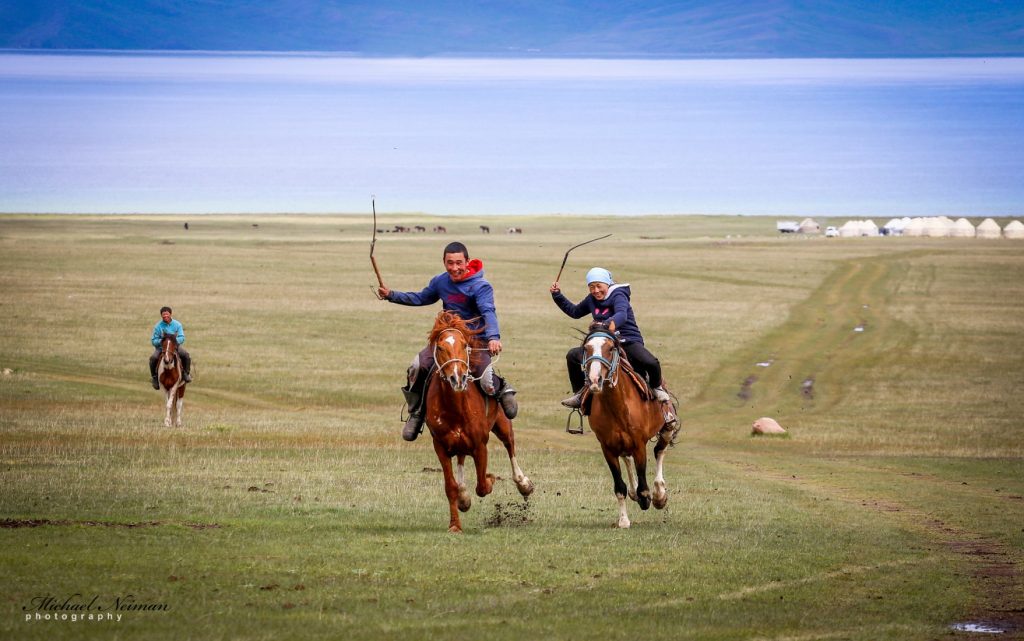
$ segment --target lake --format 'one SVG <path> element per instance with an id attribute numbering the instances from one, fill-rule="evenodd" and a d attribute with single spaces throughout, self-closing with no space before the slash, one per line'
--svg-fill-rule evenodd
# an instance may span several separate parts
<path id="1" fill-rule="evenodd" d="M 367 212 L 375 194 L 379 211 L 448 214 L 734 214 L 787 216 L 1022 215 L 1024 202 L 1024 58 L 850 60 L 660 60 L 370 59 L 308 54 L 24 53 L 0 52 L 0 212 L 72 212 L 76 213 Z"/>

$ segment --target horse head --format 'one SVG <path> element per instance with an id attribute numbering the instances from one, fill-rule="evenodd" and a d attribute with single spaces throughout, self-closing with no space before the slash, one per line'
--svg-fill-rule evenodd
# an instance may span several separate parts
<path id="1" fill-rule="evenodd" d="M 471 363 L 482 353 L 477 336 L 483 330 L 470 328 L 464 320 L 452 312 L 442 311 L 438 315 L 428 341 L 432 347 L 436 367 L 441 377 L 457 392 L 465 391 L 473 379 L 471 372 Z"/>
<path id="2" fill-rule="evenodd" d="M 619 340 L 614 333 L 612 327 L 604 323 L 596 322 L 591 325 L 583 342 L 584 356 L 582 367 L 589 383 L 591 393 L 600 393 L 607 381 L 612 388 L 616 385 L 620 358 Z"/>
<path id="3" fill-rule="evenodd" d="M 176 366 L 177 346 L 177 340 L 174 334 L 165 333 L 161 341 L 161 355 L 165 369 L 172 369 Z"/>

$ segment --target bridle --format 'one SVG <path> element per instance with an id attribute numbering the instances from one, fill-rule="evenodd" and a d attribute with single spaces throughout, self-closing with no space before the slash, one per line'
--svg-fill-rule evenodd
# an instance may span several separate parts
<path id="1" fill-rule="evenodd" d="M 175 362 L 177 353 L 176 348 L 176 343 L 174 337 L 165 337 L 163 340 L 163 346 L 162 355 L 163 363 L 166 369 L 172 369 L 176 366 Z M 172 350 L 172 343 L 174 347 Z"/>
<path id="2" fill-rule="evenodd" d="M 469 361 L 472 348 L 462 331 L 455 328 L 447 328 L 440 331 L 434 344 L 433 354 L 436 369 L 443 374 L 443 369 L 452 363 L 459 363 L 465 366 L 464 374 L 457 379 L 448 378 L 453 388 L 458 391 L 465 390 L 470 381 L 475 381 L 480 379 L 472 377 L 470 370 L 470 365 Z M 465 359 L 457 355 L 442 363 L 438 363 L 437 351 L 441 338 L 444 334 L 449 332 L 458 334 L 462 339 L 465 345 Z"/>
<path id="3" fill-rule="evenodd" d="M 601 390 L 606 381 L 611 387 L 615 387 L 617 383 L 619 370 L 620 354 L 615 337 L 609 333 L 599 331 L 588 335 L 584 341 L 584 352 L 586 355 L 586 346 L 594 338 L 604 338 L 612 342 L 612 354 L 610 360 L 598 353 L 591 354 L 586 356 L 581 365 L 583 372 L 589 379 L 588 366 L 593 362 L 599 362 L 607 368 L 607 372 L 598 382 L 598 389 Z"/>

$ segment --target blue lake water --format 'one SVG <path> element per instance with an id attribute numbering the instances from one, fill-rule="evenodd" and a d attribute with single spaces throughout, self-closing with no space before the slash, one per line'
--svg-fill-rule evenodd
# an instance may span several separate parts
<path id="1" fill-rule="evenodd" d="M 374 194 L 380 211 L 417 211 L 441 214 L 649 214 L 692 213 L 796 216 L 1021 215 L 1024 204 L 1024 59 L 794 60 L 560 60 L 366 59 L 312 55 L 28 54 L 0 53 L 0 212 L 366 212 Z"/>

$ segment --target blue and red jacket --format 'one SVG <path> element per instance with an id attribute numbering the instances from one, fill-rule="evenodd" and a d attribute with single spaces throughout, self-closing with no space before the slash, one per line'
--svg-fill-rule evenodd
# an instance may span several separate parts
<path id="1" fill-rule="evenodd" d="M 393 303 L 410 306 L 422 306 L 429 305 L 441 300 L 444 310 L 456 313 L 474 329 L 483 328 L 482 336 L 486 340 L 501 340 L 494 299 L 493 287 L 483 276 L 483 264 L 479 259 L 471 259 L 467 266 L 470 275 L 457 282 L 453 281 L 447 271 L 432 278 L 426 287 L 419 293 L 391 291 L 386 299 Z"/>
<path id="2" fill-rule="evenodd" d="M 593 295 L 589 295 L 578 304 L 574 304 L 560 292 L 552 293 L 553 300 L 566 315 L 578 319 L 591 314 L 594 321 L 605 322 L 614 320 L 616 332 L 623 342 L 635 342 L 642 345 L 644 341 L 636 321 L 630 302 L 631 291 L 628 284 L 616 284 L 609 287 L 607 297 L 601 301 L 596 300 Z"/>

